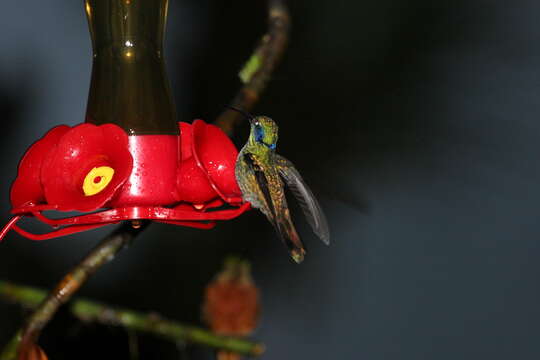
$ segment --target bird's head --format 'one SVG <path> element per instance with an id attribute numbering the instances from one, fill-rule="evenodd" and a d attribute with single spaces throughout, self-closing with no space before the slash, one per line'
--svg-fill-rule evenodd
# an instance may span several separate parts
<path id="1" fill-rule="evenodd" d="M 232 110 L 236 111 L 244 115 L 250 121 L 250 136 L 247 145 L 252 152 L 264 153 L 268 151 L 275 151 L 278 138 L 278 126 L 271 118 L 264 116 L 254 116 L 240 109 L 231 106 L 227 106 Z"/>
<path id="2" fill-rule="evenodd" d="M 260 146 L 264 147 L 272 151 L 276 149 L 277 142 L 278 138 L 278 127 L 276 123 L 270 118 L 265 116 L 259 116 L 250 118 L 251 129 L 249 141 L 251 145 Z"/>

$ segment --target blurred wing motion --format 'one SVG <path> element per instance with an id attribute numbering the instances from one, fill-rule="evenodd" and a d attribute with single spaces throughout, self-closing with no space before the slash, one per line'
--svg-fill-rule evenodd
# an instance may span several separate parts
<path id="1" fill-rule="evenodd" d="M 279 173 L 294 195 L 299 203 L 305 215 L 308 222 L 317 236 L 328 246 L 330 242 L 330 236 L 328 224 L 325 216 L 318 202 L 308 186 L 304 181 L 298 171 L 290 161 L 283 157 L 276 154 L 276 162 Z"/>

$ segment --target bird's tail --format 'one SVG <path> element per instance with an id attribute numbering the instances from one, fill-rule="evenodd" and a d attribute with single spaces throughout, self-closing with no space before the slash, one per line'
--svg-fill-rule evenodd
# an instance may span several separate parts
<path id="1" fill-rule="evenodd" d="M 286 210 L 286 215 L 276 220 L 275 226 L 283 242 L 287 247 L 291 256 L 296 263 L 300 263 L 303 261 L 306 251 L 304 246 L 295 228 L 289 215 L 288 210 Z"/>

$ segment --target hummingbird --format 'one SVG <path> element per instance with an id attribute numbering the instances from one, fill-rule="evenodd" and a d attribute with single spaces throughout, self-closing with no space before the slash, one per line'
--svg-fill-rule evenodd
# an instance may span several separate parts
<path id="1" fill-rule="evenodd" d="M 302 178 L 299 172 L 292 163 L 284 157 L 276 153 L 276 146 L 278 138 L 278 126 L 272 119 L 266 116 L 253 116 L 239 109 L 231 108 L 247 117 L 250 123 L 250 133 L 248 141 L 238 154 L 235 169 L 235 175 L 244 200 L 251 203 L 252 207 L 259 209 L 268 219 L 275 229 L 282 241 L 286 245 L 293 260 L 297 263 L 303 262 L 306 251 L 292 221 L 285 194 L 285 185 L 289 188 L 297 200 L 307 220 L 314 232 L 328 246 L 330 239 L 329 228 L 324 214 L 318 202 L 310 189 Z"/>

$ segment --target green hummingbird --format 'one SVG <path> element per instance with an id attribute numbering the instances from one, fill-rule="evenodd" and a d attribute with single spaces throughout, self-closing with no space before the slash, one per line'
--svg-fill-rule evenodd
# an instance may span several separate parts
<path id="1" fill-rule="evenodd" d="M 244 199 L 264 214 L 272 224 L 282 240 L 289 250 L 291 257 L 298 263 L 302 262 L 306 252 L 302 242 L 292 222 L 285 195 L 284 186 L 286 184 L 297 200 L 315 234 L 328 246 L 330 238 L 328 224 L 321 208 L 312 192 L 306 184 L 298 171 L 290 161 L 276 153 L 276 145 L 278 138 L 278 126 L 271 118 L 264 116 L 255 117 L 238 109 L 232 108 L 246 116 L 250 122 L 250 135 L 248 141 L 238 154 L 235 170 L 235 175 Z"/>

